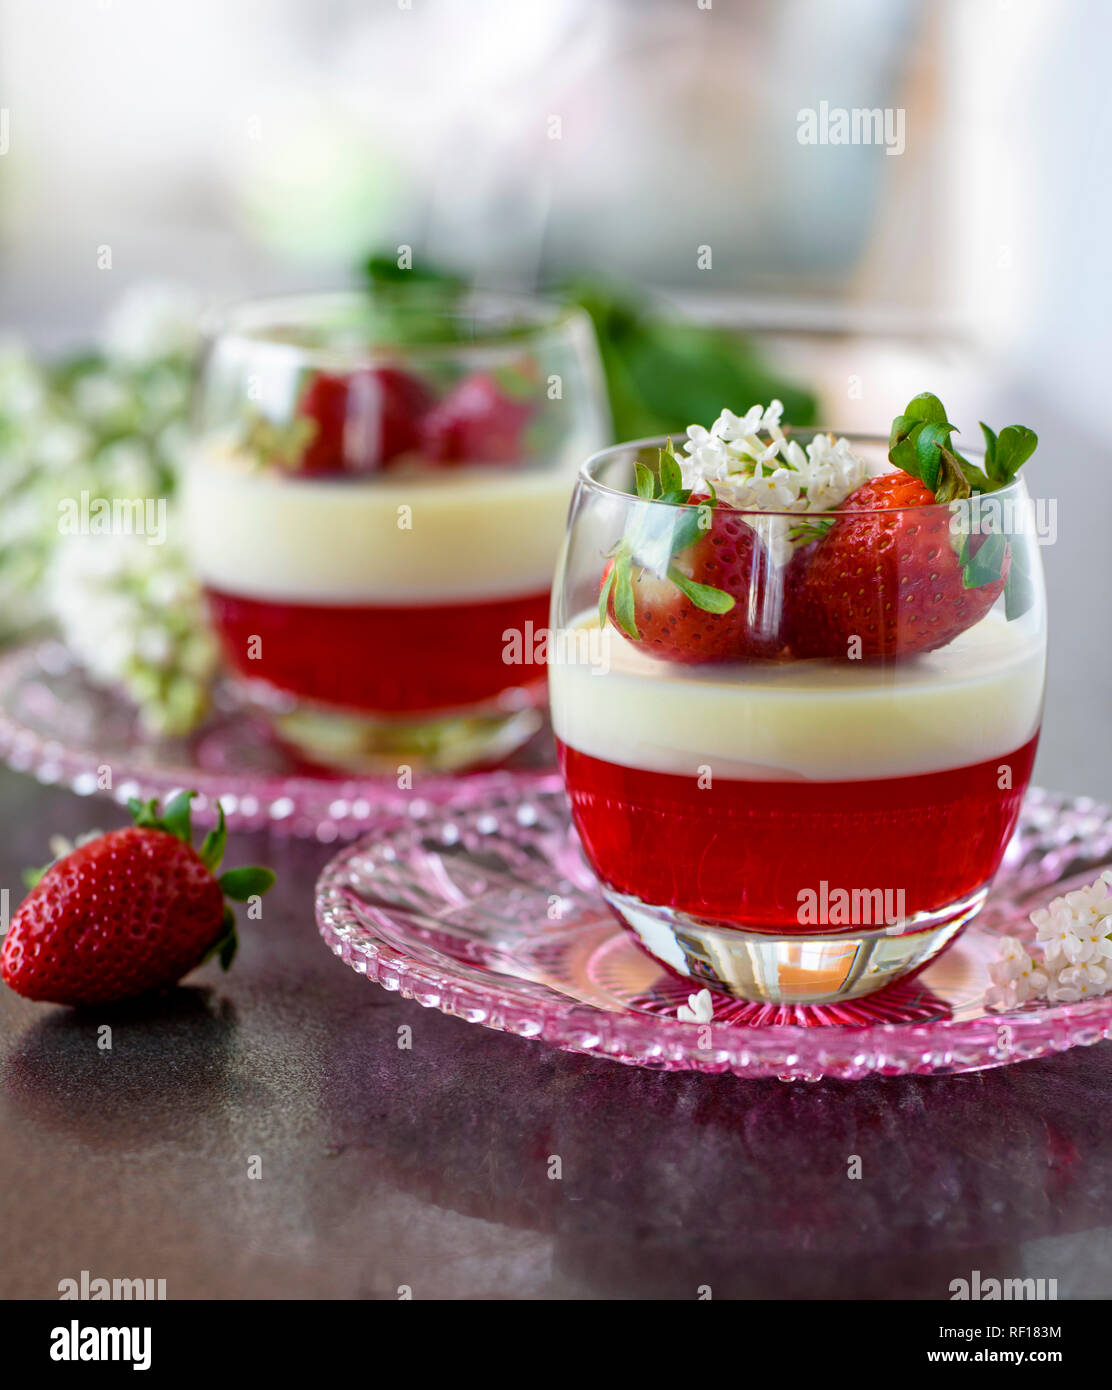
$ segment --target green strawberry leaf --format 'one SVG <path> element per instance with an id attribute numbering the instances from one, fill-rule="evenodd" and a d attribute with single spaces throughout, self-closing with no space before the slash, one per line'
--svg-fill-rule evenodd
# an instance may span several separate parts
<path id="1" fill-rule="evenodd" d="M 917 476 L 930 491 L 934 492 L 937 488 L 943 464 L 942 450 L 948 445 L 950 436 L 953 432 L 953 426 L 943 421 L 924 424 L 919 429 L 914 440 L 915 453 L 919 468 Z"/>
<path id="2" fill-rule="evenodd" d="M 158 802 L 152 799 L 143 804 L 135 798 L 129 798 L 127 804 L 135 825 L 144 828 L 161 828 L 158 812 Z"/>
<path id="3" fill-rule="evenodd" d="M 950 445 L 949 451 L 970 491 L 960 495 L 971 495 L 977 493 L 986 493 L 995 490 L 995 485 L 985 472 L 962 455 Z"/>
<path id="4" fill-rule="evenodd" d="M 983 422 L 978 422 L 985 440 L 985 449 L 986 471 L 990 479 L 996 482 L 1002 481 L 1002 477 L 998 470 L 996 462 L 997 437 L 994 431 Z"/>
<path id="5" fill-rule="evenodd" d="M 222 938 L 219 947 L 219 961 L 222 971 L 228 971 L 237 953 L 238 947 L 238 935 L 234 930 Z"/>
<path id="6" fill-rule="evenodd" d="M 948 502 L 969 497 L 973 491 L 965 470 L 968 465 L 956 452 L 944 445 L 938 450 L 941 462 L 940 474 L 937 484 L 933 489 L 936 501 L 940 503 Z"/>
<path id="7" fill-rule="evenodd" d="M 605 629 L 608 619 L 608 611 L 609 599 L 616 580 L 616 567 L 612 566 L 605 577 L 600 593 L 599 602 L 599 625 L 601 629 Z"/>
<path id="8" fill-rule="evenodd" d="M 271 869 L 257 866 L 246 866 L 227 871 L 217 880 L 225 896 L 235 901 L 246 901 L 254 896 L 266 893 L 275 883 L 275 874 Z"/>
<path id="9" fill-rule="evenodd" d="M 1008 548 L 1006 538 L 1000 532 L 991 532 L 983 541 L 975 555 L 971 555 L 963 564 L 963 585 L 966 589 L 982 587 L 1000 580 Z M 967 553 L 971 550 L 966 537 L 966 549 Z"/>
<path id="10" fill-rule="evenodd" d="M 652 508 L 639 508 L 633 522 L 613 552 L 614 566 L 601 585 L 599 601 L 599 625 L 605 627 L 612 595 L 616 622 L 633 641 L 641 640 L 636 621 L 632 574 L 633 564 L 669 579 L 694 605 L 704 611 L 721 614 L 731 611 L 736 601 L 728 592 L 692 580 L 670 562 L 696 543 L 708 529 L 718 497 L 709 483 L 710 501 L 690 506 L 691 491 L 683 486 L 682 473 L 672 439 L 659 451 L 658 480 L 641 462 L 635 463 L 635 484 L 638 498 L 643 501 L 658 501 L 684 508 L 668 530 L 652 525 Z"/>
<path id="11" fill-rule="evenodd" d="M 938 398 L 928 393 L 922 393 L 910 402 L 903 413 L 893 420 L 889 444 L 889 461 L 918 479 L 942 502 L 994 491 L 1008 484 L 1037 447 L 1037 435 L 1024 426 L 1008 426 L 998 435 L 981 421 L 980 427 L 985 440 L 985 469 L 981 468 L 962 456 L 953 445 L 950 436 L 960 431 L 947 421 L 945 410 Z"/>
<path id="12" fill-rule="evenodd" d="M 805 543 L 822 539 L 834 524 L 835 519 L 833 516 L 803 521 L 791 527 L 788 532 L 788 538 L 794 544 L 801 542 Z"/>
<path id="13" fill-rule="evenodd" d="M 192 831 L 190 813 L 190 802 L 197 793 L 188 790 L 179 792 L 167 803 L 161 817 L 161 827 L 188 845 L 192 845 Z"/>
<path id="14" fill-rule="evenodd" d="M 733 596 L 722 590 L 695 582 L 674 567 L 669 568 L 667 578 L 697 607 L 704 611 L 717 614 L 724 614 L 732 610 L 736 602 Z"/>
<path id="15" fill-rule="evenodd" d="M 1002 482 L 1010 482 L 1020 468 L 1031 456 L 1037 447 L 1038 437 L 1035 432 L 1024 426 L 1012 425 L 1004 428 L 998 437 L 995 455 L 996 465 L 1000 473 Z"/>
<path id="16" fill-rule="evenodd" d="M 636 626 L 634 597 L 632 587 L 631 558 L 627 551 L 619 555 L 615 563 L 615 581 L 614 604 L 615 615 L 620 626 L 633 640 L 640 640 L 640 634 Z"/>
<path id="17" fill-rule="evenodd" d="M 226 845 L 227 835 L 224 811 L 222 805 L 217 801 L 218 820 L 217 826 L 206 835 L 199 852 L 199 857 L 211 873 L 215 874 L 222 860 Z"/>
<path id="18" fill-rule="evenodd" d="M 224 904 L 220 933 L 207 950 L 198 964 L 203 964 L 215 957 L 219 957 L 221 968 L 225 971 L 229 968 L 238 948 L 238 941 L 235 916 L 231 906 Z"/>
<path id="19" fill-rule="evenodd" d="M 708 518 L 712 510 L 709 506 L 701 505 L 694 508 L 688 507 L 676 522 L 672 534 L 669 558 L 682 553 L 697 541 L 708 530 Z"/>
<path id="20" fill-rule="evenodd" d="M 644 500 L 652 500 L 656 493 L 656 479 L 650 469 L 638 461 L 635 465 L 636 488 L 638 497 Z"/>
<path id="21" fill-rule="evenodd" d="M 659 470 L 662 496 L 672 500 L 681 500 L 670 495 L 684 492 L 681 468 L 675 454 L 673 442 L 670 437 L 660 453 Z M 686 495 L 682 500 L 686 501 Z"/>
<path id="22" fill-rule="evenodd" d="M 913 398 L 905 409 L 904 418 L 921 421 L 929 424 L 947 423 L 946 411 L 938 397 L 928 392 L 921 392 Z"/>

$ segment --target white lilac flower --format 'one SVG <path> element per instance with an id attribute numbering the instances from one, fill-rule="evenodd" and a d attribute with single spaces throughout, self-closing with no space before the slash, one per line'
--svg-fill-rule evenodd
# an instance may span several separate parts
<path id="1" fill-rule="evenodd" d="M 35 454 L 37 462 L 47 470 L 60 471 L 77 463 L 87 456 L 92 442 L 92 437 L 88 431 L 77 425 L 62 421 L 45 424 L 37 433 L 35 443 Z"/>
<path id="2" fill-rule="evenodd" d="M 70 651 L 100 685 L 121 690 L 137 707 L 144 727 L 152 734 L 172 736 L 188 732 L 205 712 L 216 667 L 216 646 L 206 626 L 200 591 L 179 551 L 171 544 L 150 546 L 145 536 L 135 534 L 67 535 L 53 552 L 47 586 L 49 608 Z"/>
<path id="3" fill-rule="evenodd" d="M 1030 915 L 1043 960 L 1032 960 L 1021 941 L 1005 939 L 999 958 L 988 967 L 992 986 L 986 993 L 987 1007 L 1012 1007 L 1033 998 L 1045 998 L 1051 1002 L 1077 1002 L 1112 992 L 1112 898 L 1108 891 L 1112 883 L 1112 870 L 1105 870 L 1094 883 L 1056 898 Z"/>
<path id="4" fill-rule="evenodd" d="M 687 1004 L 678 1006 L 677 1011 L 677 1018 L 681 1021 L 704 1023 L 712 1022 L 713 1016 L 713 1001 L 711 993 L 707 988 L 689 996 Z"/>
<path id="5" fill-rule="evenodd" d="M 782 403 L 775 400 L 766 408 L 755 404 L 742 418 L 725 409 L 709 429 L 696 425 L 688 426 L 685 453 L 679 459 L 685 487 L 698 491 L 712 485 L 719 499 L 741 510 L 797 513 L 833 510 L 868 479 L 866 463 L 854 453 L 847 439 L 817 433 L 805 447 L 785 436 L 781 428 Z M 794 549 L 788 526 L 779 528 L 773 559 L 783 565 Z"/>
<path id="6" fill-rule="evenodd" d="M 1047 908 L 1038 910 L 1031 914 L 1031 920 L 1037 931 L 1037 940 L 1042 945 L 1045 958 L 1049 963 L 1061 959 L 1072 961 L 1080 956 L 1080 939 L 1075 936 L 1073 919 L 1063 900 L 1059 898 Z"/>
<path id="7" fill-rule="evenodd" d="M 160 291 L 154 296 L 133 294 L 109 323 L 107 352 L 90 351 L 40 364 L 19 341 L 0 337 L 0 640 L 6 640 L 50 617 L 45 578 L 55 550 L 69 539 L 59 529 L 59 504 L 88 492 L 91 497 L 167 498 L 172 503 L 184 429 L 191 353 L 198 336 L 193 296 Z"/>
<path id="8" fill-rule="evenodd" d="M 1090 997 L 1098 997 L 1106 993 L 1110 982 L 1109 972 L 1092 962 L 1066 966 L 1049 985 L 1047 996 L 1051 1002 L 1077 1002 Z"/>
<path id="9" fill-rule="evenodd" d="M 989 974 L 994 986 L 986 993 L 986 1003 L 990 1007 L 1013 1007 L 1034 998 L 1043 997 L 1048 983 L 1048 976 L 1037 967 L 1021 942 L 1013 938 L 1006 938 L 1000 957 L 989 965 Z"/>

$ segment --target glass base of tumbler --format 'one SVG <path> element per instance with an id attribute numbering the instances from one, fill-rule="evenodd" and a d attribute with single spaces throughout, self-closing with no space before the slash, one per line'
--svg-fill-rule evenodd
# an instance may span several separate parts
<path id="1" fill-rule="evenodd" d="M 675 971 L 703 985 L 748 1001 L 773 1004 L 819 1005 L 843 1001 L 869 994 L 922 967 L 949 945 L 982 906 L 988 894 L 988 884 L 962 899 L 938 910 L 916 914 L 883 928 L 852 927 L 824 934 L 778 934 L 704 921 L 670 908 L 647 905 L 630 896 L 603 888 L 606 900 L 648 953 Z"/>
<path id="2" fill-rule="evenodd" d="M 353 775 L 397 776 L 403 769 L 447 773 L 499 762 L 527 742 L 544 723 L 537 691 L 524 689 L 509 691 L 494 701 L 461 710 L 412 714 L 391 714 L 354 711 L 299 699 L 256 682 L 240 683 L 240 689 L 251 704 L 261 711 L 283 742 L 314 764 Z"/>

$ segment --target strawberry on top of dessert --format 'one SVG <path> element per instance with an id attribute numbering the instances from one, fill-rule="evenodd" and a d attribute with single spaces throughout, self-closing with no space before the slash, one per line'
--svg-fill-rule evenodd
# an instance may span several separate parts
<path id="1" fill-rule="evenodd" d="M 600 619 L 663 660 L 685 663 L 742 661 L 763 658 L 900 659 L 939 649 L 982 619 L 1006 591 L 1009 619 L 1023 610 L 1025 577 L 1013 572 L 1011 545 L 990 512 L 974 519 L 970 499 L 1007 488 L 1038 443 L 1032 430 L 1011 425 L 997 434 L 984 425 L 984 469 L 959 454 L 941 401 L 923 392 L 893 421 L 888 454 L 891 470 L 874 475 L 847 439 L 819 433 L 803 447 L 781 428 L 782 405 L 753 406 L 743 417 L 725 409 L 711 427 L 689 426 L 682 457 L 668 441 L 655 470 L 636 464 L 636 490 L 641 501 L 671 503 L 675 519 L 663 527 L 639 508 L 607 561 L 600 592 Z"/>
<path id="2" fill-rule="evenodd" d="M 348 373 L 320 371 L 310 375 L 299 393 L 295 414 L 283 425 L 253 410 L 247 420 L 243 443 L 256 466 L 276 468 L 294 478 L 365 477 L 387 471 L 426 469 L 433 472 L 466 464 L 503 466 L 520 462 L 527 455 L 523 434 L 537 412 L 534 401 L 511 393 L 490 373 L 476 370 L 438 397 L 432 386 L 411 371 L 392 366 L 364 367 Z"/>

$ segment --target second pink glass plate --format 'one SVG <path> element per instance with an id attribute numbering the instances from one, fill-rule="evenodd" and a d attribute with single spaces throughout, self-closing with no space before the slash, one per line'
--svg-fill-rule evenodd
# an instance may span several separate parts
<path id="1" fill-rule="evenodd" d="M 231 829 L 260 829 L 329 842 L 354 837 L 379 819 L 455 791 L 463 779 L 514 785 L 513 770 L 457 775 L 414 773 L 409 788 L 388 777 L 346 777 L 302 763 L 273 736 L 261 719 L 227 691 L 218 691 L 217 709 L 188 737 L 156 741 L 144 733 L 134 708 L 116 692 L 97 687 L 58 641 L 44 640 L 18 646 L 0 657 L 0 761 L 47 784 L 67 786 L 78 794 L 108 796 L 122 806 L 131 798 L 161 798 L 181 788 L 195 788 L 194 819 L 200 825 L 214 824 L 219 801 Z M 552 766 L 551 745 L 540 735 L 511 760 L 515 766 Z"/>
<path id="2" fill-rule="evenodd" d="M 670 974 L 636 945 L 612 917 L 582 856 L 557 776 L 533 774 L 501 785 L 465 784 L 434 808 L 413 807 L 333 857 L 317 884 L 317 921 L 328 946 L 359 973 L 422 1004 L 485 1026 L 543 1040 L 557 1047 L 639 1066 L 788 1079 L 963 1072 L 1021 1061 L 1112 1037 L 1112 995 L 1072 1005 L 1031 1004 L 1007 1013 L 986 1011 L 987 966 L 998 954 L 1001 935 L 1034 936 L 1026 915 L 1051 897 L 1093 877 L 1112 855 L 1112 810 L 1093 802 L 1032 790 L 988 905 L 956 944 L 918 978 L 849 1004 L 808 1009 L 751 1005 L 717 994 L 710 1024 L 678 1021 L 675 1011 L 699 985 Z"/>

